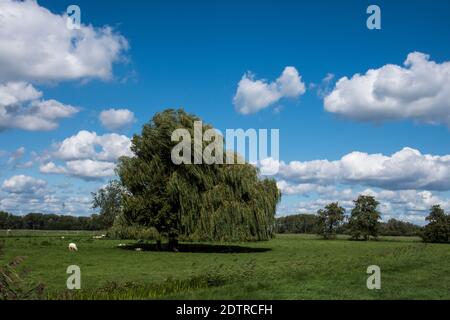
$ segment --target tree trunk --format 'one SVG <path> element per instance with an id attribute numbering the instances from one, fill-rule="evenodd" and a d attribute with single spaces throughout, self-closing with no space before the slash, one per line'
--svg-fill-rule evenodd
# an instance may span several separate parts
<path id="1" fill-rule="evenodd" d="M 179 252 L 178 251 L 178 239 L 176 238 L 169 238 L 168 247 L 169 251 Z"/>

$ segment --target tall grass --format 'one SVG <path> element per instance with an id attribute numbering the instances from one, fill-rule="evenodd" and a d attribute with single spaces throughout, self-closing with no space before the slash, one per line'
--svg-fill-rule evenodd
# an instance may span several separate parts
<path id="1" fill-rule="evenodd" d="M 107 282 L 105 285 L 98 288 L 75 290 L 68 290 L 57 292 L 50 292 L 46 295 L 46 299 L 55 300 L 135 300 L 156 299 L 200 289 L 219 287 L 231 283 L 238 281 L 247 281 L 251 276 L 254 271 L 255 265 L 253 260 L 237 269 L 221 266 L 210 270 L 200 275 L 192 276 L 186 279 L 180 279 L 168 278 L 164 281 L 159 283 L 148 283 L 144 284 L 135 282 L 126 282 L 122 283 L 114 281 Z"/>
<path id="2" fill-rule="evenodd" d="M 169 278 L 162 283 L 144 284 L 133 282 L 117 283 L 119 282 L 109 282 L 105 285 L 99 288 L 82 290 L 68 290 L 61 292 L 48 294 L 46 299 L 69 300 L 138 300 L 153 299 L 169 295 L 203 288 L 216 287 L 225 284 L 226 279 L 220 275 L 206 274 L 199 276 L 195 276 L 185 280 L 181 280 Z"/>
<path id="3" fill-rule="evenodd" d="M 44 284 L 36 284 L 26 279 L 25 277 L 27 270 L 19 268 L 25 259 L 25 257 L 16 257 L 11 262 L 4 266 L 0 266 L 0 300 L 13 300 L 36 299 L 42 298 L 44 288 Z M 0 255 L 2 254 L 3 244 L 0 242 Z"/>

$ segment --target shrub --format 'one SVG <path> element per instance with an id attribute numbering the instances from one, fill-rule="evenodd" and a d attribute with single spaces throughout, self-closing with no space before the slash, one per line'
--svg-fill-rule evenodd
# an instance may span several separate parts
<path id="1" fill-rule="evenodd" d="M 155 228 L 150 227 L 146 227 L 134 224 L 132 225 L 128 225 L 122 221 L 123 220 L 119 218 L 115 220 L 115 221 L 112 227 L 108 230 L 107 234 L 109 238 L 113 239 L 122 240 L 160 240 L 159 234 Z"/>

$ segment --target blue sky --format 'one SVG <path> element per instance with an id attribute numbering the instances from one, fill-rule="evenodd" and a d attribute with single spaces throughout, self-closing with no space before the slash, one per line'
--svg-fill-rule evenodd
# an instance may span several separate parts
<path id="1" fill-rule="evenodd" d="M 113 134 L 129 137 L 157 112 L 169 107 L 182 107 L 222 130 L 229 128 L 280 128 L 280 159 L 285 162 L 286 172 L 275 178 L 292 186 L 304 185 L 303 191 L 285 192 L 278 214 L 314 211 L 328 200 L 339 200 L 347 207 L 359 192 L 374 192 L 380 200 L 385 216 L 421 223 L 427 207 L 437 202 L 450 209 L 449 188 L 445 182 L 450 167 L 445 156 L 449 154 L 450 142 L 449 122 L 444 117 L 450 113 L 450 105 L 442 102 L 447 92 L 448 66 L 442 63 L 450 60 L 450 4 L 445 1 L 310 1 L 130 1 L 75 1 L 81 9 L 81 21 L 84 26 L 91 25 L 95 33 L 105 26 L 113 27 L 113 35 L 105 36 L 105 41 L 119 42 L 118 37 L 129 43 L 110 56 L 95 36 L 91 41 L 113 68 L 109 75 L 98 75 L 99 66 L 89 60 L 89 55 L 98 52 L 92 49 L 78 53 L 85 68 L 70 75 L 50 65 L 36 73 L 23 71 L 20 67 L 41 58 L 18 52 L 10 71 L 0 78 L 0 85 L 21 81 L 43 93 L 39 99 L 52 99 L 76 108 L 77 112 L 57 119 L 57 127 L 50 130 L 26 129 L 22 126 L 3 125 L 0 142 L 0 187 L 0 209 L 22 214 L 33 210 L 88 215 L 90 192 L 104 184 L 109 177 L 91 177 L 65 169 L 66 162 L 80 160 L 57 154 L 63 141 L 85 130 L 99 137 Z M 378 91 L 394 100 L 385 111 L 368 111 L 362 116 L 356 98 L 346 97 L 347 105 L 335 104 L 336 112 L 324 109 L 324 97 L 337 90 L 337 80 L 391 64 L 396 65 L 409 75 L 405 61 L 412 52 L 427 54 L 430 58 L 419 60 L 418 65 L 433 61 L 441 67 L 431 79 L 442 79 L 429 88 L 427 79 L 419 79 L 420 72 L 401 82 L 395 94 L 381 86 Z M 305 87 L 305 92 L 294 97 L 283 97 L 251 114 L 241 114 L 233 99 L 246 72 L 252 72 L 251 81 L 274 82 L 288 66 L 294 67 Z M 351 167 L 328 172 L 326 179 L 318 178 L 311 161 L 320 160 L 336 161 L 353 152 L 390 156 L 406 147 L 421 152 L 410 157 L 424 165 L 405 176 L 404 163 L 385 164 L 383 159 L 352 162 Z M 108 129 L 99 121 L 100 112 L 110 109 L 128 109 L 135 119 L 122 128 Z M 45 7 L 55 17 L 64 13 L 71 1 L 48 0 L 31 7 L 30 14 L 37 19 Z M 382 30 L 369 30 L 366 26 L 366 7 L 376 3 L 381 9 Z M 28 40 L 27 32 L 37 33 L 31 39 L 41 40 L 52 35 L 52 27 L 46 26 L 39 30 L 24 26 L 18 36 Z M 302 162 L 308 168 L 300 173 L 314 178 L 299 178 L 288 164 L 292 161 Z M 0 50 L 13 43 L 8 33 L 0 31 Z M 376 172 L 386 183 L 366 173 L 355 174 L 378 166 L 385 166 Z M 0 55 L 0 71 L 11 64 L 7 55 Z M 435 99 L 424 106 L 419 101 L 434 93 Z M 41 170 L 49 162 L 54 163 L 59 170 Z M 412 111 L 416 103 L 420 104 L 423 113 Z M 420 87 L 412 93 L 407 89 L 416 83 Z M 61 34 L 60 43 L 64 45 L 66 34 Z M 4 0 L 4 11 L 12 1 Z M 93 161 L 106 161 L 97 155 Z M 17 3 L 13 10 L 23 10 Z"/>

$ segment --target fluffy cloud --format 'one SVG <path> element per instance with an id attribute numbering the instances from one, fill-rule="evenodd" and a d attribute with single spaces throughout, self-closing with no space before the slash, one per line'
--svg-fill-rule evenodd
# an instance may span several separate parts
<path id="1" fill-rule="evenodd" d="M 40 172 L 50 174 L 64 174 L 72 176 L 79 177 L 89 180 L 93 179 L 97 179 L 114 176 L 115 163 L 111 162 L 101 161 L 87 159 L 85 160 L 79 160 L 67 161 L 65 166 L 58 166 L 53 162 L 49 162 L 45 164 L 40 167 Z"/>
<path id="2" fill-rule="evenodd" d="M 334 161 L 324 160 L 304 161 L 306 162 L 293 161 L 288 164 L 280 161 L 278 175 L 280 179 L 303 184 L 307 183 L 323 185 L 334 184 L 349 184 L 383 188 L 390 190 L 412 189 L 423 190 L 450 190 L 450 155 L 440 156 L 422 154 L 417 150 L 410 148 L 404 148 L 390 156 L 379 154 L 369 154 L 361 152 L 353 152 L 346 155 L 339 160 Z"/>
<path id="3" fill-rule="evenodd" d="M 64 165 L 59 165 L 52 161 L 47 161 L 40 166 L 40 172 L 50 174 L 62 174 L 79 177 L 87 180 L 94 179 L 98 179 L 113 176 L 114 174 L 115 163 L 120 156 L 133 156 L 130 149 L 131 143 L 129 138 L 122 135 L 114 134 L 97 135 L 95 132 L 81 131 L 77 134 L 68 138 L 56 145 L 56 150 L 50 155 L 57 160 L 65 162 Z"/>
<path id="4" fill-rule="evenodd" d="M 30 84 L 23 82 L 9 82 L 3 85 L 0 84 L 0 130 L 13 129 L 20 129 L 32 131 L 40 131 L 51 130 L 57 128 L 59 119 L 71 117 L 79 111 L 73 106 L 63 104 L 55 100 L 42 100 L 42 93 L 36 89 Z"/>
<path id="5" fill-rule="evenodd" d="M 410 119 L 424 123 L 443 124 L 450 126 L 450 62 L 438 63 L 431 61 L 428 55 L 414 51 L 408 55 L 403 67 L 396 65 L 388 64 L 378 69 L 370 69 L 364 74 L 355 74 L 351 78 L 343 77 L 337 82 L 333 91 L 325 97 L 324 102 L 325 109 L 329 112 L 351 119 L 362 121 L 379 122 L 390 120 Z"/>
<path id="6" fill-rule="evenodd" d="M 0 192 L 0 209 L 11 213 L 20 214 L 32 212 L 36 212 L 77 215 L 82 214 L 86 214 L 90 212 L 91 200 L 89 196 L 79 194 L 74 190 L 66 190 L 60 194 L 56 192 L 62 188 L 60 186 L 56 189 L 48 185 L 44 180 L 38 179 L 29 176 L 19 175 L 5 180 L 1 185 Z"/>
<path id="7" fill-rule="evenodd" d="M 66 168 L 62 166 L 58 166 L 53 162 L 48 162 L 40 166 L 40 171 L 41 173 L 52 174 L 63 174 L 67 173 L 67 172 Z"/>
<path id="8" fill-rule="evenodd" d="M 94 78 L 109 79 L 112 75 L 112 65 L 121 59 L 124 51 L 129 47 L 125 38 L 117 34 L 109 27 L 95 28 L 90 25 L 82 25 L 80 30 L 70 30 L 67 26 L 67 15 L 54 14 L 33 0 L 18 1 L 12 0 L 1 0 L 0 5 L 0 71 L 0 81 L 24 80 L 32 82 L 37 81 L 55 81 Z"/>
<path id="9" fill-rule="evenodd" d="M 36 179 L 32 177 L 23 175 L 17 175 L 5 180 L 2 185 L 2 190 L 9 193 L 20 194 L 41 194 L 45 188 L 47 184 L 44 180 Z"/>
<path id="10" fill-rule="evenodd" d="M 16 175 L 4 180 L 0 189 L 0 210 L 4 210 L 9 212 L 22 213 L 22 208 L 30 212 L 37 207 L 41 207 L 44 202 L 50 197 L 48 193 L 46 181 L 23 175 Z"/>
<path id="11" fill-rule="evenodd" d="M 317 189 L 318 198 L 312 197 L 302 201 L 280 206 L 278 209 L 278 215 L 284 215 L 296 213 L 314 213 L 331 202 L 337 201 L 347 210 L 347 214 L 349 214 L 354 205 L 352 201 L 362 194 L 374 196 L 380 203 L 379 209 L 382 214 L 382 219 L 386 221 L 391 218 L 397 219 L 414 223 L 425 224 L 425 218 L 429 210 L 432 205 L 439 204 L 446 210 L 450 210 L 450 201 L 428 191 L 406 190 L 390 191 L 392 190 L 381 190 L 365 189 L 361 190 L 348 188 L 344 189 L 340 189 L 333 187 L 328 187 L 325 189 Z M 308 195 L 312 196 L 316 192 L 312 189 L 308 191 Z"/>
<path id="12" fill-rule="evenodd" d="M 128 126 L 132 124 L 135 120 L 134 113 L 127 109 L 108 109 L 110 110 L 105 110 L 101 112 L 99 118 L 102 125 L 106 128 L 110 130 L 117 130 Z"/>
<path id="13" fill-rule="evenodd" d="M 384 220 L 394 218 L 415 223 L 424 224 L 429 209 L 432 205 L 439 204 L 446 210 L 450 210 L 450 201 L 447 195 L 450 188 L 450 155 L 439 156 L 435 155 L 423 154 L 413 148 L 405 148 L 389 156 L 381 154 L 371 154 L 360 152 L 352 152 L 335 161 L 324 160 L 282 162 L 278 163 L 277 185 L 281 192 L 289 198 L 296 197 L 303 200 L 296 202 L 290 201 L 278 207 L 277 214 L 282 215 L 297 213 L 314 213 L 331 202 L 338 201 L 349 213 L 353 205 L 353 200 L 361 194 L 373 195 L 380 203 L 380 210 Z M 273 168 L 275 160 L 259 163 Z"/>
<path id="14" fill-rule="evenodd" d="M 312 183 L 291 183 L 287 181 L 283 180 L 278 180 L 277 185 L 278 189 L 285 195 L 303 195 L 307 196 L 314 193 L 321 194 L 329 194 L 335 188 L 332 186 L 323 186 L 318 184 Z"/>
<path id="15" fill-rule="evenodd" d="M 265 80 L 255 80 L 253 75 L 249 72 L 245 74 L 239 82 L 237 91 L 234 97 L 233 102 L 237 111 L 242 114 L 252 114 L 270 106 L 277 102 L 283 98 L 297 98 L 305 93 L 305 86 L 296 68 L 288 66 L 284 70 L 280 77 L 273 82 L 269 83 Z"/>
<path id="16" fill-rule="evenodd" d="M 77 133 L 77 134 L 66 139 L 59 144 L 57 144 L 57 149 L 54 155 L 58 158 L 64 160 L 73 160 L 92 159 L 106 161 L 115 161 L 119 157 L 124 155 L 131 156 L 130 145 L 131 147 L 131 142 L 129 138 L 123 135 L 113 134 L 98 135 L 94 132 L 84 131 L 84 130 Z"/>

